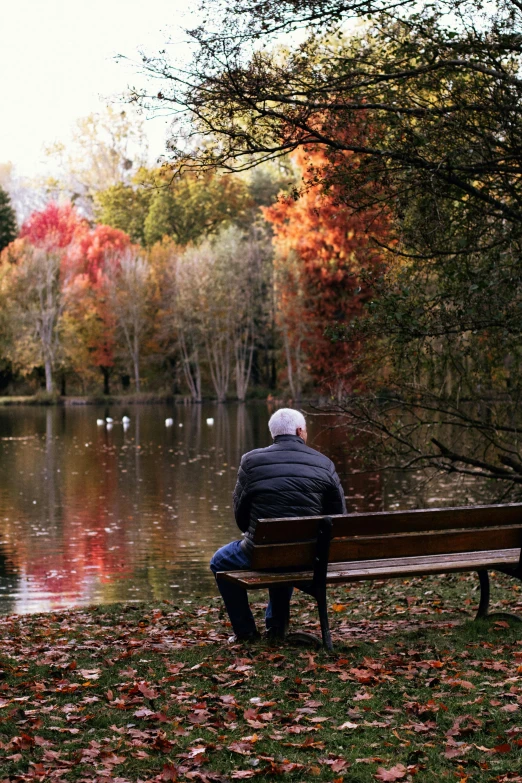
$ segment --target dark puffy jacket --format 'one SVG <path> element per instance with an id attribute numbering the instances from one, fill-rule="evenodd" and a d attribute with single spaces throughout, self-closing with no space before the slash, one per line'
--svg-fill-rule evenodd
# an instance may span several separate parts
<path id="1" fill-rule="evenodd" d="M 250 451 L 243 456 L 239 467 L 237 483 L 233 494 L 235 518 L 239 529 L 246 533 L 242 546 L 248 553 L 251 549 L 251 542 L 247 530 L 259 518 L 276 518 L 346 513 L 344 493 L 332 461 L 321 453 L 307 446 L 298 435 L 279 435 L 271 446 Z"/>

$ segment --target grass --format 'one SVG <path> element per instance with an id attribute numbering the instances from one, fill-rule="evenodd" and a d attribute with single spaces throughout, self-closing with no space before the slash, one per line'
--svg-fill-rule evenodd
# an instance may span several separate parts
<path id="1" fill-rule="evenodd" d="M 246 779 L 272 781 L 283 775 L 298 783 L 311 780 L 362 783 L 378 780 L 431 781 L 522 781 L 522 626 L 505 619 L 474 623 L 470 619 L 477 596 L 474 574 L 355 585 L 330 592 L 335 653 L 261 642 L 250 646 L 226 645 L 227 629 L 219 598 L 193 602 L 105 606 L 43 615 L 2 618 L 0 701 L 0 782 L 59 780 L 84 782 L 195 781 L 214 783 Z M 499 575 L 493 582 L 495 609 L 522 607 L 520 586 Z M 315 609 L 305 596 L 297 596 L 293 603 L 296 626 L 316 625 Z M 262 604 L 254 605 L 260 617 Z"/>

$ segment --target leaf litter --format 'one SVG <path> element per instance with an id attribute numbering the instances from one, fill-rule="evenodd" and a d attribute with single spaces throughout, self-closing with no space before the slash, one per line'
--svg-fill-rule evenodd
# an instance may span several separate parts
<path id="1" fill-rule="evenodd" d="M 239 780 L 274 781 L 283 776 L 296 783 L 314 780 L 341 783 L 438 780 L 507 783 L 522 781 L 522 627 L 509 619 L 470 623 L 476 577 L 467 575 L 357 585 L 331 590 L 334 653 L 282 644 L 227 645 L 229 630 L 219 598 L 197 602 L 119 605 L 0 618 L 0 783 L 29 783 L 71 781 L 79 783 L 163 783 L 169 781 L 223 782 Z M 521 592 L 516 584 L 495 576 L 496 609 L 522 610 Z M 316 611 L 308 598 L 298 595 L 293 605 L 294 625 L 317 631 Z M 263 603 L 254 605 L 260 623 Z"/>

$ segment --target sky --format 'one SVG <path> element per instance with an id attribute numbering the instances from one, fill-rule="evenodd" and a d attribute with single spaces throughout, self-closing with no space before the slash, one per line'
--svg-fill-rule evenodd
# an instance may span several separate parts
<path id="1" fill-rule="evenodd" d="M 140 47 L 154 54 L 170 37 L 176 56 L 187 56 L 189 51 L 182 29 L 196 26 L 199 0 L 0 0 L 0 164 L 12 162 L 17 174 L 30 177 L 44 173 L 47 165 L 43 147 L 57 141 L 66 141 L 76 120 L 101 109 L 141 78 L 128 62 L 114 60 L 115 54 L 122 54 L 133 60 L 137 59 Z M 148 118 L 145 124 L 152 161 L 163 152 L 167 119 Z"/>

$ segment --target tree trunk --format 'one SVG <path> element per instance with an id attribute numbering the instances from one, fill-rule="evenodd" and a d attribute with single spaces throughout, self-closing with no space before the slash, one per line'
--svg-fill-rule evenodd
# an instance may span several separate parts
<path id="1" fill-rule="evenodd" d="M 135 387 L 136 393 L 140 393 L 140 386 L 139 363 L 139 343 L 136 333 L 134 337 L 134 342 L 133 361 L 134 365 Z"/>
<path id="2" fill-rule="evenodd" d="M 285 325 L 283 328 L 283 337 L 287 367 L 287 377 L 291 395 L 292 395 L 292 398 L 296 398 L 296 396 L 293 378 L 293 371 L 290 344 L 287 327 Z"/>
<path id="3" fill-rule="evenodd" d="M 50 394 L 53 392 L 53 385 L 52 368 L 50 359 L 46 359 L 44 364 L 45 370 L 46 392 Z"/>
<path id="4" fill-rule="evenodd" d="M 211 379 L 215 390 L 218 402 L 225 402 L 229 384 L 230 372 L 230 341 L 228 335 L 223 340 L 223 338 L 218 341 L 214 340 L 212 341 L 207 337 L 205 341 L 208 361 L 211 375 Z"/>
<path id="5" fill-rule="evenodd" d="M 246 330 L 246 334 L 240 332 L 236 336 L 234 343 L 235 365 L 236 393 L 239 401 L 244 403 L 250 379 L 252 368 L 254 350 L 253 331 L 252 325 Z"/>
<path id="6" fill-rule="evenodd" d="M 201 378 L 200 365 L 198 351 L 194 350 L 190 355 L 184 336 L 181 332 L 179 336 L 179 341 L 181 352 L 183 373 L 193 401 L 196 402 L 201 402 Z"/>
<path id="7" fill-rule="evenodd" d="M 110 393 L 110 368 L 105 366 L 101 366 L 100 369 L 102 373 L 103 377 L 103 394 L 109 397 Z"/>

